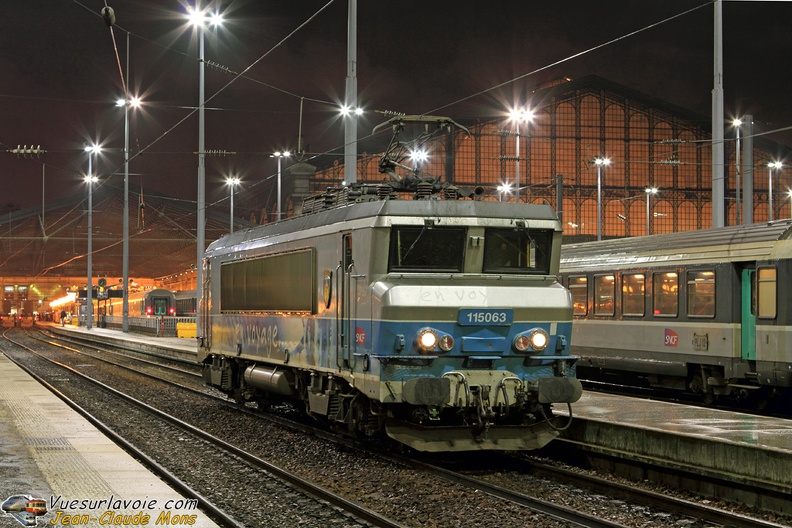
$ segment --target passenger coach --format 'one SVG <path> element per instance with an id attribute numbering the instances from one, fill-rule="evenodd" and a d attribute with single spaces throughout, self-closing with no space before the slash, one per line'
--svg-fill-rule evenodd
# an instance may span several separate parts
<path id="1" fill-rule="evenodd" d="M 718 395 L 755 396 L 761 401 L 779 390 L 789 391 L 792 381 L 792 222 L 788 220 L 761 224 L 566 245 L 562 247 L 561 275 L 572 295 L 574 308 L 573 352 L 581 357 L 578 364 L 580 378 L 610 381 L 640 381 L 649 386 L 693 391 L 710 400 Z"/>

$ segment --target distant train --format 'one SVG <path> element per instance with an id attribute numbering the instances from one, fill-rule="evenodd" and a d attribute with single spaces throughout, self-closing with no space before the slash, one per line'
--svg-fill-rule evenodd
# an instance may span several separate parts
<path id="1" fill-rule="evenodd" d="M 196 290 L 191 290 L 174 291 L 176 311 L 176 315 L 186 317 L 191 316 L 195 316 L 197 311 L 197 305 Z"/>
<path id="2" fill-rule="evenodd" d="M 563 283 L 569 288 L 574 302 L 573 353 L 580 356 L 578 372 L 580 378 L 627 383 L 639 382 L 647 386 L 688 391 L 702 395 L 707 402 L 721 396 L 755 399 L 760 404 L 781 391 L 789 396 L 792 380 L 792 220 L 760 224 L 566 245 L 562 246 L 561 271 Z"/>
<path id="3" fill-rule="evenodd" d="M 367 187 L 354 184 L 306 201 L 302 216 L 224 236 L 206 249 L 199 332 L 199 362 L 203 363 L 205 381 L 241 401 L 254 401 L 264 406 L 285 399 L 296 400 L 311 415 L 353 433 L 370 436 L 384 432 L 405 445 L 421 451 L 508 450 L 539 448 L 559 434 L 552 419 L 551 404 L 576 402 L 582 391 L 569 350 L 572 313 L 570 293 L 557 282 L 562 227 L 550 206 L 458 199 L 479 195 L 417 176 Z"/>
<path id="4" fill-rule="evenodd" d="M 175 294 L 168 289 L 154 289 L 131 293 L 128 299 L 128 312 L 130 316 L 175 316 L 177 311 Z M 122 315 L 122 308 L 123 300 L 120 298 L 113 298 L 107 301 L 107 315 L 114 315 L 118 316 Z"/>

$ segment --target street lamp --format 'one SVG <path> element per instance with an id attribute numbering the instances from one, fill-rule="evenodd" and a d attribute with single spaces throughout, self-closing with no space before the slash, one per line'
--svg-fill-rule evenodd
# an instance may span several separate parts
<path id="1" fill-rule="evenodd" d="M 86 329 L 91 330 L 93 321 L 93 301 L 92 278 L 92 193 L 93 183 L 97 182 L 97 178 L 92 171 L 92 158 L 94 154 L 98 154 L 102 149 L 97 145 L 86 146 L 84 150 L 88 153 L 88 172 L 84 179 L 88 186 L 88 211 L 87 234 L 87 285 L 86 296 L 87 300 L 86 309 Z"/>
<path id="2" fill-rule="evenodd" d="M 281 162 L 282 158 L 289 157 L 291 155 L 289 151 L 277 151 L 271 156 L 277 158 L 277 220 L 280 221 L 282 216 L 282 166 Z"/>
<path id="3" fill-rule="evenodd" d="M 226 184 L 229 185 L 230 191 L 230 233 L 233 233 L 234 207 L 234 195 L 235 187 L 241 182 L 240 178 L 236 177 L 230 177 L 226 179 Z"/>
<path id="4" fill-rule="evenodd" d="M 414 171 L 418 172 L 422 164 L 429 160 L 429 154 L 426 150 L 420 149 L 418 150 L 412 150 L 409 155 L 410 158 L 413 162 Z"/>
<path id="5" fill-rule="evenodd" d="M 222 24 L 222 17 L 219 13 L 215 12 L 208 16 L 205 11 L 200 8 L 198 1 L 193 9 L 188 6 L 187 13 L 188 21 L 199 31 L 199 103 L 198 107 L 199 123 L 197 194 L 197 228 L 196 289 L 198 298 L 201 299 L 201 291 L 203 284 L 203 277 L 202 262 L 205 246 L 205 71 L 204 48 L 204 26 L 208 19 L 210 25 L 218 26 Z M 202 340 L 202 320 L 200 306 L 196 314 L 197 338 Z"/>
<path id="6" fill-rule="evenodd" d="M 497 186 L 497 191 L 499 195 L 499 202 L 503 202 L 502 201 L 503 194 L 507 193 L 507 194 L 511 192 L 511 184 L 507 183 L 502 183 Z"/>
<path id="7" fill-rule="evenodd" d="M 741 183 L 740 179 L 741 175 L 740 156 L 740 127 L 742 124 L 742 120 L 738 118 L 733 121 L 733 125 L 736 130 L 736 151 L 735 149 L 736 173 L 736 225 L 741 225 Z"/>
<path id="8" fill-rule="evenodd" d="M 602 198 L 601 194 L 602 186 L 602 168 L 610 165 L 610 159 L 598 157 L 594 159 L 594 162 L 597 167 L 597 239 L 599 242 L 602 238 Z"/>
<path id="9" fill-rule="evenodd" d="M 659 189 L 652 187 L 645 188 L 646 198 L 646 235 L 648 236 L 650 233 L 650 196 L 657 193 Z"/>
<path id="10" fill-rule="evenodd" d="M 534 114 L 533 110 L 520 108 L 516 108 L 510 111 L 510 118 L 515 124 L 516 129 L 515 172 L 515 202 L 520 203 L 520 123 L 524 121 L 529 122 L 533 121 Z"/>
<path id="11" fill-rule="evenodd" d="M 772 186 L 773 176 L 773 169 L 780 170 L 783 166 L 782 162 L 778 161 L 768 163 L 769 172 L 768 173 L 768 191 L 769 213 L 769 221 L 773 221 L 773 190 Z"/>
<path id="12" fill-rule="evenodd" d="M 129 107 L 138 108 L 141 104 L 141 100 L 136 97 L 130 97 L 127 91 L 126 98 L 121 98 L 116 101 L 116 107 L 124 107 L 124 134 L 125 138 L 124 149 L 124 186 L 123 209 L 122 238 L 122 331 L 125 333 L 129 331 L 129 311 L 128 306 L 129 298 L 128 294 L 129 280 Z M 127 72 L 129 70 L 129 52 L 127 51 Z M 127 50 L 129 49 L 129 34 L 127 34 Z"/>

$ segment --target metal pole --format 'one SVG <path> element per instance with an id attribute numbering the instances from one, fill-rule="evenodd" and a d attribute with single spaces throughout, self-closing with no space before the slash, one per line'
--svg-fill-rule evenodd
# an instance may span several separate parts
<path id="1" fill-rule="evenodd" d="M 277 221 L 281 221 L 281 207 L 282 203 L 281 190 L 281 153 L 278 153 L 277 158 Z"/>
<path id="2" fill-rule="evenodd" d="M 773 221 L 774 217 L 773 206 L 773 188 L 772 184 L 773 176 L 773 168 L 772 164 L 769 168 L 768 198 L 769 206 L 769 221 Z"/>
<path id="3" fill-rule="evenodd" d="M 601 199 L 601 163 L 597 165 L 597 239 L 599 242 L 602 238 L 602 222 Z"/>
<path id="4" fill-rule="evenodd" d="M 203 338 L 202 332 L 203 326 L 201 304 L 206 302 L 202 297 L 203 277 L 202 262 L 205 246 L 205 124 L 205 92 L 204 29 L 202 24 L 199 30 L 199 106 L 198 110 L 199 120 L 197 193 L 197 222 L 196 289 L 197 297 L 201 300 L 196 312 L 196 319 L 197 337 L 199 341 Z"/>
<path id="5" fill-rule="evenodd" d="M 86 307 L 86 329 L 90 331 L 92 327 L 93 311 L 92 278 L 92 186 L 93 182 L 92 165 L 92 152 L 89 151 L 88 158 L 88 218 L 87 227 L 88 231 L 87 235 L 87 285 L 86 298 L 87 302 Z"/>
<path id="6" fill-rule="evenodd" d="M 722 0 L 715 0 L 714 38 L 714 87 L 712 93 L 712 227 L 724 227 L 724 149 L 723 138 L 724 134 L 723 103 L 723 60 L 722 37 Z"/>
<path id="7" fill-rule="evenodd" d="M 344 184 L 348 185 L 357 181 L 357 112 L 358 106 L 356 68 L 357 57 L 356 53 L 357 27 L 357 0 L 349 0 L 348 9 L 348 42 L 347 51 L 348 55 L 346 85 L 346 105 L 353 111 L 346 117 L 345 125 L 344 172 Z"/>
<path id="8" fill-rule="evenodd" d="M 42 162 L 42 210 L 41 221 L 42 233 L 45 234 L 45 163 Z"/>
<path id="9" fill-rule="evenodd" d="M 515 168 L 515 179 L 516 185 L 515 200 L 516 204 L 520 202 L 520 135 L 520 116 L 516 121 L 516 155 L 515 159 L 516 163 Z"/>
<path id="10" fill-rule="evenodd" d="M 129 85 L 129 73 L 130 33 L 127 31 L 127 55 L 126 66 L 127 82 L 125 83 L 127 91 L 125 95 L 125 135 L 124 158 L 124 189 L 122 249 L 123 254 L 122 273 L 122 331 L 126 333 L 129 332 L 129 294 L 128 290 L 129 286 L 129 114 L 130 96 L 128 87 Z"/>
<path id="11" fill-rule="evenodd" d="M 556 209 L 559 222 L 561 222 L 563 227 L 563 174 L 556 174 L 556 197 L 557 205 Z"/>
<path id="12" fill-rule="evenodd" d="M 754 184 L 753 139 L 753 119 L 752 115 L 744 115 L 743 123 L 746 127 L 746 132 L 743 136 L 742 143 L 743 156 L 742 154 L 741 172 L 743 183 L 742 196 L 743 207 L 742 216 L 744 224 L 750 224 L 754 223 L 753 211 L 754 203 Z"/>
<path id="13" fill-rule="evenodd" d="M 651 192 L 648 188 L 646 191 L 646 236 L 650 235 L 650 198 Z"/>
<path id="14" fill-rule="evenodd" d="M 234 189 L 235 185 L 232 183 L 230 186 L 230 233 L 233 233 L 234 205 Z"/>
<path id="15" fill-rule="evenodd" d="M 740 153 L 740 125 L 736 125 L 736 130 L 736 181 L 736 225 L 741 225 L 741 176 Z"/>

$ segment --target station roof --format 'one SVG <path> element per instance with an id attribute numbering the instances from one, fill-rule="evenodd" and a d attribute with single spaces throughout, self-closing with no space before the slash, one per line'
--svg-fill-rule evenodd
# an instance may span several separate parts
<path id="1" fill-rule="evenodd" d="M 0 277 L 84 277 L 87 269 L 88 202 L 86 193 L 81 193 L 49 205 L 45 210 L 43 223 L 41 209 L 32 209 L 10 212 L 0 216 Z M 139 192 L 130 185 L 129 214 L 129 278 L 156 278 L 186 270 L 196 263 L 196 209 L 194 203 L 161 195 L 147 194 L 142 208 L 139 204 Z M 123 212 L 124 194 L 122 188 L 106 185 L 92 193 L 92 268 L 94 276 L 123 277 Z M 207 245 L 229 231 L 230 218 L 227 212 L 209 210 L 206 215 L 206 235 Z M 256 225 L 235 217 L 234 224 L 236 230 Z"/>

